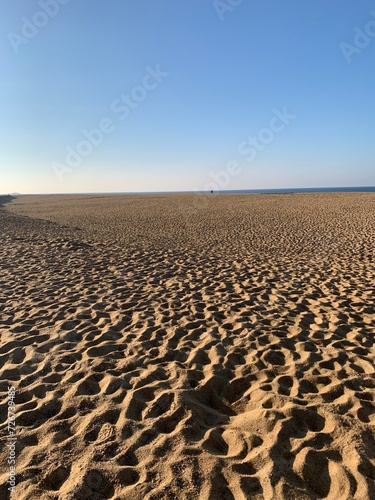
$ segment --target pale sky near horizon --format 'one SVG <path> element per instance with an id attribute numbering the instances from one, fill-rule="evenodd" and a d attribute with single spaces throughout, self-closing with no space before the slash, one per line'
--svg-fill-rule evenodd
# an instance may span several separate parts
<path id="1" fill-rule="evenodd" d="M 191 0 L 177 2 L 173 0 L 3 0 L 0 9 L 0 56 L 2 71 L 0 90 L 2 116 L 0 134 L 0 193 L 48 193 L 201 190 L 216 186 L 221 189 L 245 189 L 375 185 L 375 101 L 374 97 L 375 55 L 375 6 L 373 0 L 283 0 Z"/>

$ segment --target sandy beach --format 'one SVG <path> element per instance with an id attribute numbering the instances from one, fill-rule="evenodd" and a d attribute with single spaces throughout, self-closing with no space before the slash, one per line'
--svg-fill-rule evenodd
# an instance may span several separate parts
<path id="1" fill-rule="evenodd" d="M 0 411 L 0 499 L 9 498 L 9 386 L 14 388 L 16 486 L 11 497 L 20 500 L 188 500 L 303 499 L 356 500 L 375 499 L 375 312 L 374 303 L 375 193 L 319 193 L 271 195 L 75 195 L 25 196 L 0 199 L 1 250 L 0 343 L 1 402 Z"/>

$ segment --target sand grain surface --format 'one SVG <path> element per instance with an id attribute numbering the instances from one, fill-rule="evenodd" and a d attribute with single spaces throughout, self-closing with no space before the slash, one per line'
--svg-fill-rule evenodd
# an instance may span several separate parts
<path id="1" fill-rule="evenodd" d="M 82 195 L 18 197 L 0 209 L 1 244 L 0 351 L 1 395 L 0 418 L 0 498 L 7 498 L 8 467 L 7 386 L 15 386 L 17 443 L 16 454 L 17 484 L 12 498 L 50 500 L 295 499 L 375 499 L 374 255 L 375 241 L 375 197 L 374 193 L 302 195 L 215 195 L 205 198 L 189 195 L 127 196 Z"/>

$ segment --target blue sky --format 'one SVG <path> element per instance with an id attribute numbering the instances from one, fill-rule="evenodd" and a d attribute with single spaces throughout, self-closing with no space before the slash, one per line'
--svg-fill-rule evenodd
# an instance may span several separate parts
<path id="1" fill-rule="evenodd" d="M 375 6 L 372 0 L 242 0 L 3 0 L 0 9 L 0 55 L 2 71 L 0 94 L 2 114 L 0 137 L 0 192 L 42 193 L 61 192 L 204 190 L 213 184 L 224 189 L 375 185 L 375 142 L 373 138 L 375 127 Z M 291 117 L 282 121 L 278 115 Z"/>

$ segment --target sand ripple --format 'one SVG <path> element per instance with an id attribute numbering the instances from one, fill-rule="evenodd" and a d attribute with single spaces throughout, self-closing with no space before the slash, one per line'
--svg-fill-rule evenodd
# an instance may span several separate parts
<path id="1" fill-rule="evenodd" d="M 69 500 L 246 499 L 373 499 L 375 490 L 374 263 L 374 195 L 292 196 L 215 199 L 208 208 L 193 214 L 179 210 L 187 198 L 158 199 L 135 199 L 136 208 L 99 198 L 96 215 L 85 197 L 73 207 L 69 197 L 60 200 L 20 199 L 0 211 L 1 232 L 0 365 L 2 395 L 0 413 L 1 457 L 0 498 L 6 498 L 7 385 L 15 385 L 18 439 L 17 456 L 17 497 L 21 499 Z M 21 215 L 29 208 L 34 218 Z"/>

